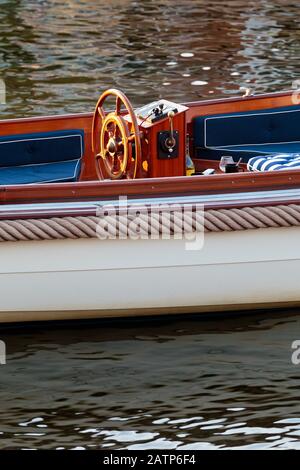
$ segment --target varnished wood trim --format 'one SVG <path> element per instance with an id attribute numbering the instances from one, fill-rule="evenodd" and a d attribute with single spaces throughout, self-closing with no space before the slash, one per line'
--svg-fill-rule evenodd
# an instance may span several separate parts
<path id="1" fill-rule="evenodd" d="M 19 124 L 24 122 L 25 123 L 51 121 L 61 120 L 63 121 L 77 119 L 83 119 L 87 118 L 90 119 L 93 117 L 93 113 L 79 113 L 75 114 L 68 114 L 58 115 L 40 116 L 28 117 L 24 117 L 9 119 L 0 120 L 0 125 L 5 124 L 15 124 L 15 123 Z"/>
<path id="2" fill-rule="evenodd" d="M 256 95 L 250 95 L 246 97 L 242 97 L 241 95 L 237 96 L 223 98 L 223 97 L 215 99 L 207 99 L 196 101 L 183 103 L 184 106 L 191 107 L 195 107 L 203 105 L 212 104 L 228 103 L 228 104 L 242 101 L 247 102 L 256 101 L 262 99 L 266 99 L 282 97 L 288 97 L 293 94 L 295 90 L 288 90 L 280 92 L 273 92 Z"/>
<path id="3" fill-rule="evenodd" d="M 241 96 L 227 97 L 223 97 L 215 99 L 207 99 L 196 101 L 183 103 L 184 106 L 191 107 L 195 107 L 205 105 L 211 105 L 223 103 L 225 104 L 227 103 L 229 104 L 242 101 L 247 102 L 255 101 L 267 98 L 271 98 L 286 97 L 290 96 L 295 91 L 291 90 L 286 91 L 266 93 L 257 95 L 251 95 L 244 98 Z M 0 119 L 0 125 L 5 123 L 36 122 L 42 121 L 57 120 L 64 120 L 81 118 L 85 118 L 92 119 L 94 113 L 90 112 L 83 112 L 83 113 L 55 115 L 43 116 L 27 117 L 23 117 L 12 119 Z"/>
<path id="4" fill-rule="evenodd" d="M 196 195 L 216 193 L 220 194 L 251 191 L 278 189 L 286 189 L 300 186 L 300 171 L 295 169 L 290 171 L 277 171 L 266 173 L 252 173 L 248 172 L 235 174 L 218 174 L 207 176 L 178 177 L 111 181 L 98 181 L 70 183 L 5 186 L 0 186 L 0 203 L 33 202 L 68 200 L 92 200 L 98 199 L 102 200 L 116 198 L 123 196 L 130 198 L 184 195 Z"/>

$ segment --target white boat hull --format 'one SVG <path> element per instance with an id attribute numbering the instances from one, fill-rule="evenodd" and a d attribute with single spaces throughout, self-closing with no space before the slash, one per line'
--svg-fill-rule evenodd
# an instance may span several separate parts
<path id="1" fill-rule="evenodd" d="M 184 240 L 108 240 L 88 239 L 6 243 L 0 244 L 0 322 L 14 322 L 67 319 L 98 318 L 144 315 L 235 310 L 300 304 L 300 227 L 274 228 L 205 234 L 203 249 L 188 251 Z"/>

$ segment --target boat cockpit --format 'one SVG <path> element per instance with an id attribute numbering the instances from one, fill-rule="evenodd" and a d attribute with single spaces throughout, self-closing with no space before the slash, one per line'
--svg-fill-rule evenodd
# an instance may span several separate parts
<path id="1" fill-rule="evenodd" d="M 180 104 L 161 99 L 134 110 L 128 98 L 119 90 L 111 89 L 104 92 L 98 101 L 93 114 L 85 114 L 4 120 L 0 121 L 0 186 L 54 183 L 72 183 L 99 180 L 103 181 L 192 176 L 206 176 L 223 173 L 265 172 L 270 171 L 300 169 L 300 106 L 292 92 L 214 100 Z M 107 104 L 113 100 L 113 111 L 106 111 Z"/>

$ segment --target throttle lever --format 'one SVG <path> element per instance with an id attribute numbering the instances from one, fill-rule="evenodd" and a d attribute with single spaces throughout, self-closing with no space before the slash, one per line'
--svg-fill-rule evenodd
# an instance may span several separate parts
<path id="1" fill-rule="evenodd" d="M 173 119 L 175 115 L 174 111 L 169 111 L 168 114 L 169 121 L 170 127 L 169 135 L 166 139 L 165 141 L 165 145 L 169 151 L 169 152 L 173 152 L 174 148 L 176 145 L 176 141 L 174 136 L 174 132 Z"/>

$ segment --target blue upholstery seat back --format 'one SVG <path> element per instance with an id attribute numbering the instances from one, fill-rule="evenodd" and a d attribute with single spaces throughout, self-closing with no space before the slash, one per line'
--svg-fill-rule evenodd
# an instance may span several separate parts
<path id="1" fill-rule="evenodd" d="M 194 118 L 194 141 L 196 157 L 218 159 L 222 155 L 230 154 L 242 156 L 244 161 L 246 161 L 253 156 L 260 154 L 270 154 L 282 152 L 291 153 L 300 151 L 300 106 L 293 106 L 247 112 L 202 116 Z"/>
<path id="2" fill-rule="evenodd" d="M 49 163 L 79 159 L 83 156 L 84 131 L 80 130 L 64 130 L 45 133 L 40 133 L 21 135 L 17 135 L 0 137 L 0 166 L 12 166 Z"/>
<path id="3" fill-rule="evenodd" d="M 0 137 L 0 184 L 19 184 L 52 182 L 75 181 L 79 178 L 81 166 L 81 162 L 84 152 L 84 131 L 79 129 L 74 130 L 67 130 L 21 135 L 15 135 Z"/>

